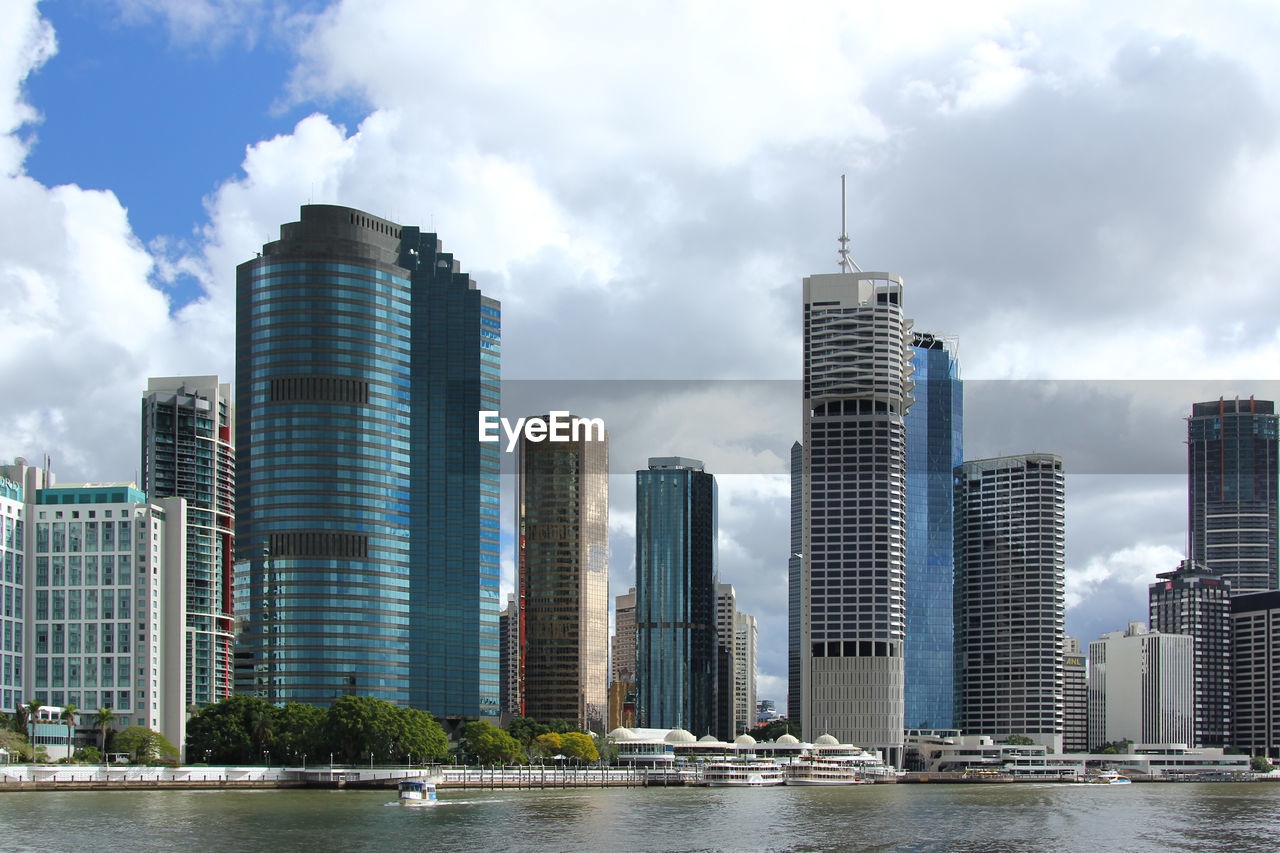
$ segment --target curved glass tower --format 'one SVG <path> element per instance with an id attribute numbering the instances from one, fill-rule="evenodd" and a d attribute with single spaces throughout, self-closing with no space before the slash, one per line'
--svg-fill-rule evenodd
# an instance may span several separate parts
<path id="1" fill-rule="evenodd" d="M 277 702 L 296 701 L 325 705 L 344 694 L 369 695 L 448 717 L 497 716 L 498 692 L 499 532 L 498 446 L 477 442 L 477 411 L 498 409 L 500 321 L 498 302 L 484 297 L 435 236 L 345 207 L 309 204 L 258 257 L 237 267 L 236 437 L 237 455 L 236 611 L 240 630 L 236 655 L 236 688 Z"/>

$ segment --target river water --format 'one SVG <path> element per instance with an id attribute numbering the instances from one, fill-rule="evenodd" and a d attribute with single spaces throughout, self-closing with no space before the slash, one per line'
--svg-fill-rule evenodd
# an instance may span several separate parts
<path id="1" fill-rule="evenodd" d="M 0 850 L 173 851 L 239 851 L 271 853 L 290 851 L 597 851 L 867 851 L 905 853 L 1016 853 L 1190 851 L 1243 853 L 1280 851 L 1280 783 L 1180 784 L 1109 786 L 1032 784 L 1000 785 L 881 785 L 844 788 L 696 789 L 629 788 L 523 791 L 442 790 L 437 807 L 408 809 L 391 804 L 393 791 L 311 791 L 17 792 L 0 794 Z"/>

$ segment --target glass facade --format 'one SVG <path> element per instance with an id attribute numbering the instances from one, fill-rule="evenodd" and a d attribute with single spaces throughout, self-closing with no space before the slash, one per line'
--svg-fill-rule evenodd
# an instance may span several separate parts
<path id="1" fill-rule="evenodd" d="M 231 696 L 233 667 L 232 558 L 234 543 L 235 457 L 231 442 L 232 417 L 230 385 L 213 376 L 150 379 L 142 404 L 142 489 L 151 498 L 181 497 L 187 500 L 186 552 L 186 628 L 185 633 L 186 705 L 202 707 Z"/>
<path id="2" fill-rule="evenodd" d="M 281 240 L 265 245 L 261 256 L 237 268 L 236 481 L 237 532 L 235 608 L 240 627 L 236 656 L 236 689 L 269 699 L 326 705 L 343 694 L 366 695 L 431 711 L 439 717 L 496 717 L 498 708 L 499 520 L 498 447 L 477 442 L 477 411 L 499 409 L 500 317 L 498 302 L 484 297 L 434 235 L 340 206 L 306 205 L 298 222 L 282 225 Z"/>
<path id="3" fill-rule="evenodd" d="M 1280 540 L 1277 490 L 1280 485 L 1280 467 L 1277 462 L 1279 420 L 1273 402 L 1249 398 L 1196 403 L 1188 420 L 1189 519 L 1191 559 L 1230 582 L 1233 594 L 1262 591 L 1280 587 Z"/>
<path id="4" fill-rule="evenodd" d="M 803 493 L 803 448 L 799 441 L 793 443 L 790 456 L 790 547 L 788 561 L 788 691 L 787 714 L 790 719 L 802 720 L 802 665 L 801 660 L 802 638 L 802 605 Z"/>
<path id="5" fill-rule="evenodd" d="M 579 429 L 577 441 L 532 441 L 522 436 L 519 446 L 516 520 L 520 639 L 520 695 L 524 715 L 538 720 L 564 719 L 595 732 L 604 731 L 608 705 L 608 443 L 602 425 L 598 433 Z M 574 419 L 575 426 L 589 423 Z"/>
<path id="6" fill-rule="evenodd" d="M 636 725 L 641 727 L 685 729 L 699 736 L 710 734 L 726 737 L 717 724 L 718 688 L 717 585 L 717 491 L 714 477 L 696 460 L 676 458 L 650 458 L 648 470 L 636 471 Z M 732 708 L 732 679 L 724 701 Z M 733 647 L 733 627 L 730 619 L 727 646 Z"/>
<path id="7" fill-rule="evenodd" d="M 962 463 L 962 387 L 953 339 L 916 332 L 913 339 L 913 403 L 906 419 L 907 451 L 906 560 L 905 726 L 920 729 L 950 729 L 954 727 L 953 541 L 953 470 Z"/>

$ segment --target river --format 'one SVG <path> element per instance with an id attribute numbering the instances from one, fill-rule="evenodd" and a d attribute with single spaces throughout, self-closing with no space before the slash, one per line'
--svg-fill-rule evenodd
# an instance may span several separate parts
<path id="1" fill-rule="evenodd" d="M 411 809 L 392 805 L 394 791 L 244 791 L 14 792 L 0 795 L 0 849 L 18 851 L 244 851 L 250 853 L 345 851 L 695 851 L 728 850 L 791 851 L 867 851 L 903 853 L 1016 853 L 1190 851 L 1198 853 L 1275 853 L 1280 847 L 1280 783 L 1181 783 L 1108 786 L 1035 784 L 997 785 L 883 785 L 846 788 L 694 789 L 627 788 L 529 791 L 442 790 L 437 807 Z"/>

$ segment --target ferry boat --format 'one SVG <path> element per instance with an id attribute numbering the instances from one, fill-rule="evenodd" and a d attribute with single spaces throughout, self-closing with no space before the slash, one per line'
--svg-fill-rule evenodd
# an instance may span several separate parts
<path id="1" fill-rule="evenodd" d="M 1132 780 L 1120 774 L 1114 770 L 1104 770 L 1096 775 L 1086 779 L 1084 783 L 1091 784 L 1123 785 L 1132 784 Z"/>
<path id="2" fill-rule="evenodd" d="M 787 765 L 785 772 L 787 785 L 802 786 L 851 785 L 872 784 L 872 780 L 861 777 L 856 766 L 846 761 L 816 756 L 807 756 Z"/>
<path id="3" fill-rule="evenodd" d="M 739 760 L 708 763 L 703 766 L 702 784 L 709 787 L 760 787 L 782 785 L 787 781 L 782 766 L 770 761 L 754 760 Z"/>
<path id="4" fill-rule="evenodd" d="M 403 780 L 398 784 L 399 800 L 400 805 L 413 807 L 435 805 L 437 801 L 436 788 L 434 784 L 418 780 Z"/>

